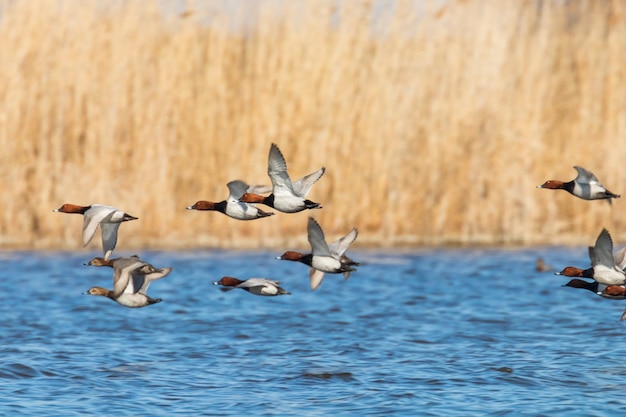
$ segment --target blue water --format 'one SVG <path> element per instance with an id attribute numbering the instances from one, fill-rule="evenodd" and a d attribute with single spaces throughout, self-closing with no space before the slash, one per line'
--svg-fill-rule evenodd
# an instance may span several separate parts
<path id="1" fill-rule="evenodd" d="M 556 267 L 587 264 L 586 248 L 538 248 L 519 250 L 454 250 L 389 252 L 353 251 L 349 255 L 363 264 L 348 281 L 328 275 L 316 293 L 309 290 L 306 266 L 274 259 L 278 252 L 140 252 L 144 259 L 158 266 L 174 266 L 171 276 L 153 283 L 148 293 L 165 301 L 142 309 L 127 309 L 105 298 L 80 294 L 93 285 L 111 287 L 111 269 L 81 266 L 96 253 L 4 252 L 0 256 L 3 266 L 0 279 L 0 359 L 0 415 L 41 416 L 171 416 L 176 415 L 255 416 L 266 415 L 289 416 L 399 415 L 450 416 L 625 415 L 626 403 L 626 323 L 618 321 L 626 303 L 603 299 L 587 291 L 563 287 L 564 278 L 534 271 L 534 262 L 540 255 Z M 281 280 L 291 296 L 258 297 L 239 290 L 223 293 L 211 283 L 224 275 L 240 277 L 262 276 Z"/>

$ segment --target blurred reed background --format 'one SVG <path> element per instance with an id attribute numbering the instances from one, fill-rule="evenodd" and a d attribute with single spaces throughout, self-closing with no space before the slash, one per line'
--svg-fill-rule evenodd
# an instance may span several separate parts
<path id="1" fill-rule="evenodd" d="M 121 227 L 118 248 L 243 247 L 306 247 L 306 218 L 316 216 L 330 241 L 357 225 L 361 232 L 356 244 L 374 246 L 408 245 L 592 243 L 603 225 L 609 228 L 618 242 L 625 240 L 626 172 L 626 3 L 616 1 L 419 1 L 243 0 L 234 2 L 133 0 L 110 2 L 95 0 L 0 0 L 0 173 L 3 195 L 0 217 L 0 248 L 80 248 L 81 217 L 51 212 L 63 203 L 112 205 L 140 218 Z M 225 183 L 236 178 L 252 183 L 267 183 L 267 153 L 273 141 L 283 150 L 292 177 L 298 178 L 325 165 L 327 172 L 308 197 L 323 204 L 325 209 L 241 223 L 218 213 L 184 210 L 197 200 L 221 201 L 228 193 Z M 579 200 L 565 192 L 535 189 L 547 179 L 569 180 L 575 177 L 574 164 L 591 169 L 610 190 L 625 196 L 612 204 Z M 98 235 L 90 247 L 100 246 Z"/>

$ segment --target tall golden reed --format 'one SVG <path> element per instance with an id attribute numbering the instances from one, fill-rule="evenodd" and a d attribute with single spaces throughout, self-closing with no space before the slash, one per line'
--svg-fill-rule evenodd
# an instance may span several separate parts
<path id="1" fill-rule="evenodd" d="M 608 226 L 619 242 L 626 238 L 623 212 L 626 204 L 626 7 L 622 1 L 464 1 L 432 2 L 395 1 L 389 9 L 376 8 L 377 2 L 324 0 L 239 2 L 227 7 L 220 0 L 189 2 L 183 11 L 154 0 L 129 0 L 121 2 L 40 0 L 0 1 L 0 172 L 3 194 L 0 216 L 0 248 L 78 248 L 82 218 L 51 212 L 64 202 L 111 204 L 140 218 L 120 228 L 119 248 L 212 246 L 233 247 L 306 247 L 306 217 L 314 214 L 332 240 L 357 225 L 360 245 L 396 245 L 592 243 L 601 226 Z M 308 197 L 323 204 L 325 209 L 241 223 L 219 214 L 184 210 L 198 199 L 218 201 L 227 196 L 226 182 L 238 178 L 253 183 L 268 183 L 266 168 L 268 148 L 273 141 L 281 147 L 293 177 L 300 177 L 325 165 L 327 172 Z M 565 193 L 534 188 L 547 179 L 572 179 L 575 163 L 594 171 L 611 190 L 625 196 L 612 204 L 579 200 Z"/>

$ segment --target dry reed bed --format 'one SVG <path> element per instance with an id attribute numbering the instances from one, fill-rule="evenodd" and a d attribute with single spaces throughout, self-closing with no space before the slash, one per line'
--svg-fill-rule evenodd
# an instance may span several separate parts
<path id="1" fill-rule="evenodd" d="M 0 246 L 6 248 L 75 248 L 80 246 L 80 218 L 50 212 L 64 202 L 112 204 L 140 218 L 121 227 L 119 248 L 208 246 L 241 247 L 306 246 L 305 218 L 313 213 L 331 239 L 358 225 L 361 245 L 591 243 L 602 226 L 610 227 L 619 242 L 626 238 L 622 213 L 626 204 L 626 96 L 626 35 L 625 6 L 619 1 L 538 2 L 509 0 L 503 2 L 451 1 L 441 8 L 413 7 L 411 1 L 396 1 L 396 8 L 377 12 L 371 2 L 305 0 L 300 2 L 240 2 L 241 10 L 223 9 L 218 0 L 194 3 L 179 15 L 159 8 L 157 0 L 130 0 L 103 7 L 100 1 L 27 0 L 18 2 L 0 1 L 0 132 L 3 208 L 0 214 Z M 253 183 L 267 183 L 266 162 L 270 142 L 279 143 L 294 178 L 326 166 L 327 172 L 308 197 L 325 205 L 323 210 L 239 223 L 220 214 L 186 211 L 184 207 L 200 199 L 219 201 L 227 195 L 226 182 L 238 178 Z M 612 208 L 604 202 L 584 202 L 564 193 L 535 189 L 544 179 L 573 179 L 575 163 L 593 170 L 612 191 L 625 194 Z M 244 17 L 255 22 L 244 29 L 233 28 L 233 22 Z"/>

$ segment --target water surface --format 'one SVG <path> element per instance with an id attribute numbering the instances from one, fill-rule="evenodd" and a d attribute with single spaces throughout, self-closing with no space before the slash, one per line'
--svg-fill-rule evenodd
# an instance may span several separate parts
<path id="1" fill-rule="evenodd" d="M 316 292 L 309 291 L 306 266 L 274 259 L 276 252 L 193 251 L 189 252 L 141 252 L 143 258 L 158 266 L 174 266 L 171 276 L 153 283 L 148 293 L 165 301 L 142 309 L 127 309 L 105 298 L 82 295 L 92 284 L 112 288 L 111 270 L 81 265 L 97 253 L 2 252 L 0 356 L 0 415 L 45 416 L 140 416 L 204 415 L 235 416 L 422 415 L 426 416 L 623 415 L 626 411 L 626 323 L 618 321 L 626 303 L 603 299 L 587 291 L 563 287 L 565 278 L 534 271 L 534 262 L 540 255 L 555 267 L 588 265 L 585 248 L 538 248 L 519 250 L 454 250 L 386 252 L 353 250 L 349 255 L 364 264 L 347 280 L 329 274 Z M 225 274 L 245 279 L 253 276 L 279 279 L 292 296 L 258 297 L 239 290 L 223 293 L 211 283 Z"/>

